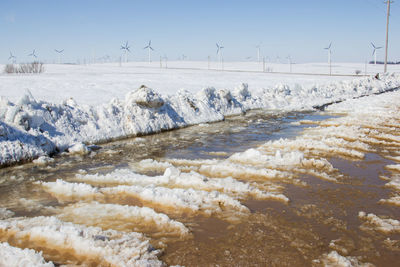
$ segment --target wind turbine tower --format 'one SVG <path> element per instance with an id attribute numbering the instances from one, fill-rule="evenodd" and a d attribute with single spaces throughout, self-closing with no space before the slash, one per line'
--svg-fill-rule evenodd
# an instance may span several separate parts
<path id="1" fill-rule="evenodd" d="M 373 51 L 372 55 L 374 56 L 374 65 L 376 65 L 377 59 L 377 50 L 383 48 L 381 47 L 376 47 L 371 41 L 371 45 L 373 46 Z"/>
<path id="2" fill-rule="evenodd" d="M 292 59 L 290 55 L 287 57 L 288 61 L 288 62 L 290 66 L 290 73 L 292 73 Z"/>
<path id="3" fill-rule="evenodd" d="M 260 53 L 261 43 L 257 45 L 256 44 L 257 52 L 257 61 L 260 62 Z"/>
<path id="4" fill-rule="evenodd" d="M 12 63 L 15 64 L 16 62 L 16 57 L 13 55 L 11 51 L 10 50 L 10 55 L 8 59 L 8 60 L 12 60 Z"/>
<path id="5" fill-rule="evenodd" d="M 58 53 L 59 57 L 59 64 L 61 64 L 61 54 L 63 53 L 64 49 L 60 50 L 55 49 L 55 52 Z"/>
<path id="6" fill-rule="evenodd" d="M 333 74 L 332 73 L 331 58 L 331 50 L 332 42 L 331 42 L 328 47 L 324 48 L 324 49 L 328 51 L 328 57 L 329 71 L 329 75 Z"/>
<path id="7" fill-rule="evenodd" d="M 146 47 L 144 47 L 144 49 L 148 49 L 148 62 L 151 63 L 151 50 L 155 51 L 154 50 L 151 46 L 151 39 Z"/>
<path id="8" fill-rule="evenodd" d="M 124 51 L 125 62 L 128 62 L 127 53 L 129 52 L 130 54 L 130 49 L 129 49 L 130 47 L 128 46 L 128 42 L 127 40 L 124 47 L 122 44 L 121 49 L 121 50 L 125 50 Z"/>
<path id="9" fill-rule="evenodd" d="M 37 58 L 37 55 L 35 53 L 35 49 L 32 51 L 33 52 L 28 55 L 29 56 L 36 58 Z"/>
<path id="10" fill-rule="evenodd" d="M 221 63 L 221 67 L 223 71 L 223 58 L 222 49 L 224 49 L 224 47 L 220 45 L 217 43 L 216 42 L 217 50 L 217 55 L 219 56 L 219 60 Z"/>
<path id="11" fill-rule="evenodd" d="M 323 49 L 327 50 L 328 54 L 328 64 L 331 64 L 331 48 L 332 42 L 331 42 L 328 47 L 327 47 Z"/>

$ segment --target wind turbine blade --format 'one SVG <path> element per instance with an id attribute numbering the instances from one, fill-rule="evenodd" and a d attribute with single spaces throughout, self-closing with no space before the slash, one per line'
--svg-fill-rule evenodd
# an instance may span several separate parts
<path id="1" fill-rule="evenodd" d="M 376 47 L 376 49 L 381 49 L 383 47 Z"/>
<path id="2" fill-rule="evenodd" d="M 373 57 L 376 52 L 376 49 L 374 49 L 372 55 Z"/>
<path id="3" fill-rule="evenodd" d="M 151 47 L 149 47 L 150 49 L 154 51 L 155 50 Z"/>

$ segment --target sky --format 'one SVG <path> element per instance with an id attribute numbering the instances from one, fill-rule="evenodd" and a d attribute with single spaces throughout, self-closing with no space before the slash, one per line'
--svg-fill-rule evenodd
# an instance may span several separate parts
<path id="1" fill-rule="evenodd" d="M 373 59 L 371 42 L 384 47 L 386 33 L 386 6 L 382 0 L 288 0 L 284 1 L 256 0 L 239 1 L 235 0 L 149 0 L 145 1 L 127 0 L 0 0 L 0 63 L 7 63 L 11 51 L 17 58 L 17 62 L 25 62 L 33 60 L 28 55 L 35 49 L 39 60 L 46 62 L 54 62 L 59 60 L 59 55 L 53 50 L 63 50 L 61 61 L 72 63 L 88 61 L 108 56 L 116 61 L 122 54 L 120 47 L 128 40 L 130 48 L 129 60 L 138 61 L 147 60 L 147 50 L 143 49 L 151 39 L 153 50 L 152 58 L 158 61 L 160 56 L 167 56 L 169 60 L 176 60 L 185 55 L 188 60 L 199 60 L 216 59 L 216 42 L 224 46 L 223 53 L 224 61 L 257 60 L 256 45 L 261 44 L 260 53 L 270 61 L 286 61 L 289 54 L 294 63 L 327 62 L 327 51 L 322 49 L 332 43 L 332 62 L 365 62 Z M 400 61 L 400 1 L 391 4 L 389 56 L 389 60 Z M 384 60 L 384 48 L 378 50 L 378 60 Z"/>

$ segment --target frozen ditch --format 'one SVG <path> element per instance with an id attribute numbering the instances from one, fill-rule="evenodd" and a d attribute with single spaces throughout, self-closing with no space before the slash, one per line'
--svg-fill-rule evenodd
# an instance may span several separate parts
<path id="1" fill-rule="evenodd" d="M 398 187 L 399 107 L 400 93 L 393 92 L 329 106 L 328 111 L 347 115 L 339 117 L 330 114 L 298 113 L 277 114 L 259 111 L 236 117 L 227 118 L 225 122 L 195 126 L 176 131 L 105 144 L 97 150 L 73 156 L 59 157 L 43 165 L 33 163 L 1 170 L 3 177 L 10 177 L 1 183 L 1 202 L 0 241 L 14 248 L 3 250 L 56 264 L 99 264 L 104 266 L 175 264 L 188 265 L 266 263 L 272 264 L 278 259 L 282 264 L 321 265 L 340 263 L 344 266 L 371 264 L 386 266 L 398 259 L 399 227 L 398 206 L 394 201 L 399 194 Z"/>

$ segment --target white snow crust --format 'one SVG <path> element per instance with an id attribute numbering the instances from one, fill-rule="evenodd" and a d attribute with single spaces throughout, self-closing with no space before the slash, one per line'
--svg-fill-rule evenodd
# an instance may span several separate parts
<path id="1" fill-rule="evenodd" d="M 367 214 L 361 210 L 358 215 L 358 217 L 362 220 L 366 222 L 365 225 L 360 226 L 365 229 L 371 228 L 377 230 L 384 233 L 400 233 L 400 221 L 393 219 L 383 219 L 371 213 Z"/>
<path id="2" fill-rule="evenodd" d="M 96 262 L 100 265 L 121 266 L 162 266 L 162 264 L 157 258 L 158 251 L 153 249 L 149 243 L 149 240 L 141 234 L 133 232 L 128 233 L 111 230 L 104 231 L 97 227 L 87 227 L 62 221 L 54 217 L 36 217 L 32 218 L 21 218 L 9 219 L 5 221 L 0 221 L 0 231 L 3 237 L 7 237 L 27 242 L 28 246 L 33 249 L 41 247 L 52 251 L 56 250 L 61 256 L 66 251 L 84 263 L 87 261 L 92 262 Z"/>
<path id="3" fill-rule="evenodd" d="M 336 251 L 330 251 L 332 252 L 323 255 L 320 260 L 313 261 L 316 263 L 321 263 L 326 267 L 373 267 L 374 265 L 370 263 L 363 263 L 358 260 L 357 257 L 353 257 L 349 256 L 345 257 L 341 255 Z"/>
<path id="4" fill-rule="evenodd" d="M 0 243 L 0 266 L 17 267 L 54 267 L 54 264 L 51 262 L 46 262 L 42 256 L 42 252 L 37 252 L 31 249 L 22 249 L 15 247 L 11 246 L 7 243 Z"/>
<path id="5" fill-rule="evenodd" d="M 63 208 L 60 212 L 59 218 L 76 223 L 87 225 L 103 226 L 109 229 L 131 231 L 142 230 L 148 228 L 154 228 L 159 232 L 164 232 L 172 235 L 185 236 L 189 234 L 189 229 L 185 227 L 182 223 L 171 219 L 165 214 L 156 212 L 152 209 L 147 207 L 142 207 L 113 204 L 103 204 L 96 202 L 92 202 L 90 203 L 81 203 L 73 204 Z"/>
<path id="6" fill-rule="evenodd" d="M 0 207 L 0 220 L 6 219 L 11 217 L 14 216 L 14 212 L 11 211 L 6 209 L 7 208 L 4 208 Z"/>
<path id="7" fill-rule="evenodd" d="M 181 212 L 185 211 L 196 212 L 201 212 L 210 215 L 216 213 L 221 213 L 226 210 L 233 210 L 236 212 L 245 214 L 249 212 L 248 208 L 244 206 L 237 200 L 225 194 L 215 191 L 210 192 L 201 190 L 189 189 L 159 187 L 152 185 L 145 186 L 131 185 L 132 186 L 122 185 L 111 187 L 98 188 L 82 183 L 70 183 L 59 179 L 55 182 L 41 182 L 43 188 L 59 200 L 63 201 L 80 200 L 78 199 L 91 200 L 104 199 L 105 196 L 118 198 L 124 195 L 136 198 L 151 206 L 166 210 L 172 212 Z"/>
<path id="8" fill-rule="evenodd" d="M 76 180 L 81 182 L 101 184 L 137 185 L 142 186 L 156 186 L 184 188 L 189 188 L 207 191 L 213 191 L 215 190 L 233 196 L 245 196 L 249 195 L 255 198 L 261 199 L 265 199 L 273 197 L 271 193 L 264 192 L 253 186 L 248 183 L 241 182 L 236 180 L 231 177 L 223 178 L 210 178 L 193 171 L 189 173 L 183 173 L 178 169 L 167 163 L 159 163 L 153 160 L 151 161 L 157 166 L 168 166 L 162 176 L 148 176 L 138 174 L 128 169 L 118 169 L 105 175 L 94 174 L 92 175 L 77 175 Z M 148 165 L 150 161 L 146 160 L 142 162 Z"/>

